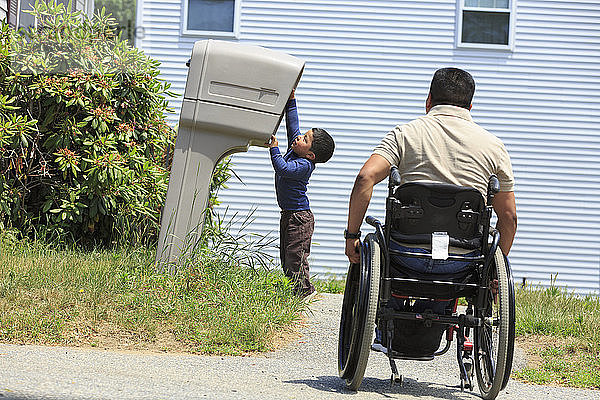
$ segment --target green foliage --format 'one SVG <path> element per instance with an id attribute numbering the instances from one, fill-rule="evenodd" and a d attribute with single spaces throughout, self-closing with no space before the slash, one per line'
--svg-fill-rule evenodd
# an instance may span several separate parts
<path id="1" fill-rule="evenodd" d="M 311 277 L 311 280 L 318 292 L 327 293 L 333 293 L 335 294 L 344 293 L 345 286 L 346 282 L 342 277 L 335 275 L 327 275 L 323 276 L 315 275 Z"/>
<path id="2" fill-rule="evenodd" d="M 168 183 L 168 152 L 173 143 L 174 131 L 165 123 L 165 113 L 169 111 L 165 97 L 171 95 L 168 84 L 158 79 L 160 65 L 115 36 L 114 20 L 105 16 L 103 11 L 89 19 L 77 12 L 71 13 L 62 5 L 51 1 L 37 1 L 31 13 L 37 18 L 37 28 L 17 33 L 2 21 L 0 48 L 0 225 L 17 228 L 23 235 L 32 235 L 42 227 L 49 237 L 69 235 L 80 240 L 109 243 L 113 241 L 148 241 L 156 239 L 159 218 Z"/>
<path id="3" fill-rule="evenodd" d="M 597 344 L 600 351 L 600 299 L 597 295 L 579 296 L 569 293 L 566 289 L 553 285 L 547 288 L 531 286 L 517 288 L 516 293 L 516 334 L 521 335 L 545 335 L 556 336 L 565 338 L 572 337 L 585 339 Z"/>
<path id="4" fill-rule="evenodd" d="M 116 30 L 121 32 L 123 38 L 129 40 L 129 43 L 133 45 L 133 42 L 135 34 L 136 10 L 136 0 L 94 0 L 94 6 L 97 11 L 100 11 L 104 8 L 116 21 L 118 26 Z"/>

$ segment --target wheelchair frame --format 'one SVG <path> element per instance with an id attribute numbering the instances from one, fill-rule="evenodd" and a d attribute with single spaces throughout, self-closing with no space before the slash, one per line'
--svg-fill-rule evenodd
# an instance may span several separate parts
<path id="1" fill-rule="evenodd" d="M 482 397 L 486 399 L 494 399 L 507 384 L 510 376 L 514 349 L 515 321 L 515 309 L 514 288 L 510 266 L 498 247 L 500 232 L 490 227 L 493 197 L 499 190 L 498 178 L 492 175 L 488 184 L 487 203 L 481 212 L 482 218 L 478 223 L 484 233 L 480 241 L 480 256 L 450 255 L 448 260 L 473 262 L 473 280 L 466 282 L 457 282 L 450 280 L 434 280 L 419 278 L 400 278 L 391 276 L 391 255 L 425 258 L 432 258 L 432 254 L 390 250 L 392 211 L 399 201 L 395 196 L 396 189 L 400 187 L 400 176 L 396 167 L 392 167 L 389 178 L 385 225 L 373 217 L 367 216 L 365 221 L 375 228 L 375 232 L 367 235 L 360 245 L 361 264 L 351 264 L 348 271 L 340 324 L 338 351 L 338 370 L 340 376 L 351 390 L 357 390 L 362 382 L 370 351 L 376 322 L 386 336 L 386 351 L 392 373 L 391 382 L 401 384 L 402 380 L 395 363 L 395 359 L 406 359 L 428 361 L 449 351 L 455 332 L 457 339 L 457 360 L 460 372 L 460 389 L 473 389 L 473 377 L 475 372 Z M 434 324 L 445 326 L 446 338 L 445 347 L 432 353 L 419 356 L 398 353 L 392 347 L 395 323 L 399 320 L 423 322 L 424 327 L 429 328 Z M 413 299 L 436 299 L 431 296 L 414 295 L 417 286 L 427 288 L 431 293 L 450 288 L 457 290 L 453 315 L 428 312 L 398 311 L 388 305 L 395 292 L 408 293 L 404 298 Z M 465 313 L 456 313 L 457 297 L 465 297 L 468 303 Z M 472 347 L 466 340 L 472 330 L 474 334 Z"/>

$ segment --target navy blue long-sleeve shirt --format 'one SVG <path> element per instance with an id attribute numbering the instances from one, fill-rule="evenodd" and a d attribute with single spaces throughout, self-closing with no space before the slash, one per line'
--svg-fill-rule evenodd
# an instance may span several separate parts
<path id="1" fill-rule="evenodd" d="M 279 206 L 282 210 L 294 211 L 305 210 L 309 210 L 309 202 L 306 192 L 309 179 L 315 167 L 313 162 L 305 158 L 296 155 L 291 146 L 295 139 L 300 133 L 296 102 L 295 99 L 290 99 L 287 103 L 285 109 L 287 137 L 288 141 L 288 147 L 286 152 L 283 156 L 278 147 L 270 148 L 271 159 L 275 173 L 275 184 L 277 199 Z"/>

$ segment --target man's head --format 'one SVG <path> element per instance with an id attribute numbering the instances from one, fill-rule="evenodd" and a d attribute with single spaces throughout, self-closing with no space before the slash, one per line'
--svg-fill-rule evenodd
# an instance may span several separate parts
<path id="1" fill-rule="evenodd" d="M 335 146 L 333 139 L 324 129 L 318 128 L 312 128 L 303 135 L 298 135 L 292 145 L 292 149 L 298 156 L 309 159 L 315 163 L 323 163 L 327 161 L 332 157 Z"/>
<path id="2" fill-rule="evenodd" d="M 456 68 L 443 68 L 436 71 L 432 79 L 430 89 L 429 96 L 427 100 L 427 111 L 437 105 L 452 105 L 468 109 L 470 109 L 475 88 L 475 83 L 473 77 L 466 71 Z"/>

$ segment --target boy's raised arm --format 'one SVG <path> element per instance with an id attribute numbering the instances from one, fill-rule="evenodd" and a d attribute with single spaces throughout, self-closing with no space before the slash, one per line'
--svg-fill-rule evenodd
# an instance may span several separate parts
<path id="1" fill-rule="evenodd" d="M 290 147 L 293 141 L 300 133 L 298 116 L 296 103 L 294 91 L 293 90 L 290 98 L 287 103 L 285 109 L 286 125 L 288 144 L 288 148 Z"/>

